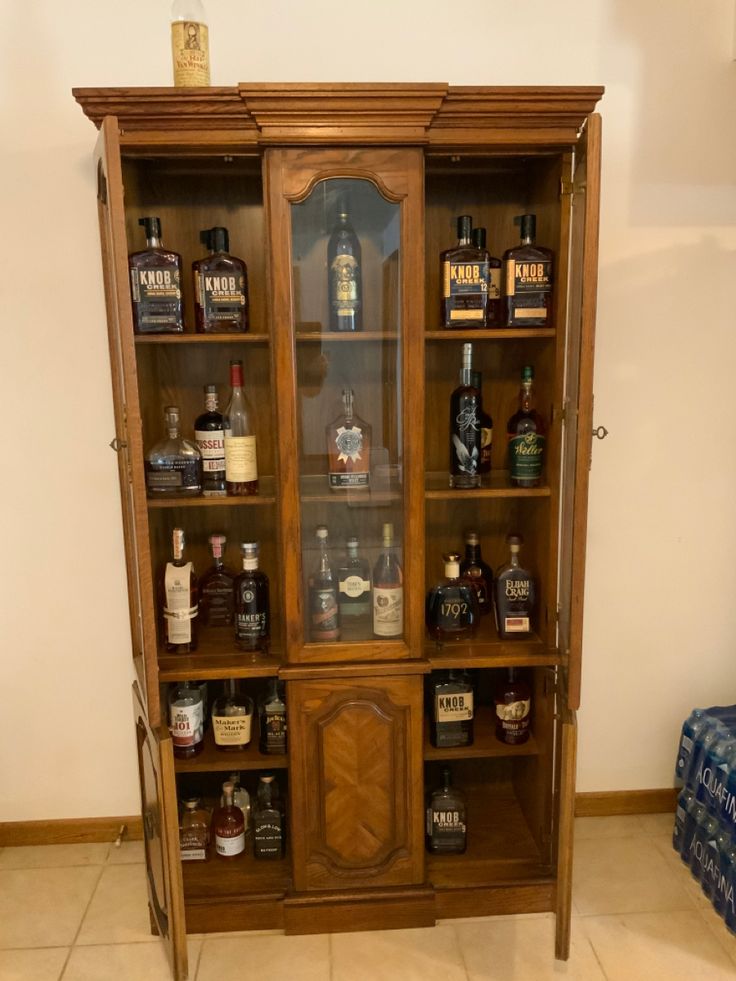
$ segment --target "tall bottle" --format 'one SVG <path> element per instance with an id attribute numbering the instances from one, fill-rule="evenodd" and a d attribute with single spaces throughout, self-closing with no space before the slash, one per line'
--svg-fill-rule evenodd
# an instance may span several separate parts
<path id="1" fill-rule="evenodd" d="M 501 276 L 502 264 L 501 260 L 490 254 L 486 247 L 486 229 L 482 227 L 475 227 L 472 232 L 472 239 L 473 245 L 479 253 L 482 262 L 487 263 L 488 273 L 487 287 L 488 295 L 486 310 L 485 327 L 491 327 L 501 326 L 502 321 L 503 308 L 501 296 Z"/>
<path id="2" fill-rule="evenodd" d="M 200 231 L 200 240 L 210 251 L 208 256 L 195 261 L 192 265 L 195 293 L 195 309 L 196 331 L 202 333 L 235 333 L 248 331 L 248 292 L 247 269 L 244 261 L 229 254 L 229 236 L 227 228 L 220 226 Z"/>
<path id="3" fill-rule="evenodd" d="M 463 348 L 459 385 L 451 395 L 449 411 L 449 451 L 450 487 L 464 489 L 478 488 L 482 485 L 479 470 L 481 445 L 481 427 L 480 423 L 481 401 L 480 391 L 474 384 L 472 364 L 473 348 L 472 343 L 464 343 Z"/>
<path id="4" fill-rule="evenodd" d="M 510 552 L 509 562 L 498 569 L 495 584 L 495 607 L 498 632 L 502 639 L 525 638 L 532 633 L 532 617 L 534 609 L 536 594 L 535 582 L 531 572 L 521 566 L 519 560 L 519 553 L 523 540 L 519 534 L 508 534 L 507 539 Z"/>
<path id="5" fill-rule="evenodd" d="M 536 245 L 536 214 L 527 214 L 514 217 L 514 223 L 520 226 L 521 238 L 520 245 L 504 252 L 505 325 L 509 327 L 552 326 L 553 253 L 550 249 Z"/>
<path id="6" fill-rule="evenodd" d="M 146 455 L 144 463 L 147 494 L 152 497 L 165 496 L 188 497 L 202 494 L 202 461 L 200 451 L 196 445 L 180 435 L 180 412 L 178 406 L 167 406 L 164 411 L 166 434 L 165 438 L 156 443 Z"/>
<path id="7" fill-rule="evenodd" d="M 518 411 L 509 418 L 507 425 L 507 443 L 509 479 L 513 486 L 524 487 L 535 487 L 540 485 L 542 473 L 546 440 L 546 429 L 544 421 L 535 408 L 534 387 L 534 368 L 528 364 L 522 369 Z"/>
<path id="8" fill-rule="evenodd" d="M 129 264 L 134 332 L 139 334 L 162 333 L 182 333 L 184 329 L 181 269 L 182 263 L 180 254 L 163 248 L 160 217 L 146 216 L 139 219 L 138 224 L 145 228 L 146 248 L 129 255 Z"/>
<path id="9" fill-rule="evenodd" d="M 395 554 L 393 524 L 384 522 L 382 530 L 382 548 L 373 570 L 373 633 L 376 638 L 385 639 L 400 638 L 403 634 L 403 573 L 399 562 Z"/>
<path id="10" fill-rule="evenodd" d="M 480 451 L 478 471 L 481 476 L 489 474 L 491 470 L 493 431 L 493 421 L 490 413 L 486 411 L 482 395 L 482 373 L 474 371 L 472 375 L 472 384 L 481 394 L 481 404 L 479 413 L 480 435 Z"/>
<path id="11" fill-rule="evenodd" d="M 242 650 L 267 652 L 270 644 L 270 601 L 268 576 L 259 567 L 259 546 L 257 542 L 247 542 L 240 545 L 243 559 L 243 569 L 234 582 L 235 626 L 235 637 L 237 646 Z"/>
<path id="12" fill-rule="evenodd" d="M 361 249 L 360 242 L 351 224 L 346 208 L 342 205 L 328 243 L 327 255 L 328 277 L 328 290 L 331 331 L 362 331 L 362 294 Z"/>
<path id="13" fill-rule="evenodd" d="M 309 577 L 308 589 L 310 625 L 309 633 L 311 642 L 333 642 L 340 639 L 340 630 L 336 581 L 328 551 L 328 528 L 320 524 L 315 533 L 319 551 L 319 556 L 316 566 Z"/>
<path id="14" fill-rule="evenodd" d="M 256 438 L 253 426 L 251 409 L 243 389 L 243 360 L 230 360 L 230 381 L 232 392 L 230 400 L 223 418 L 226 474 L 226 488 L 228 496 L 253 495 L 258 494 L 258 476 Z"/>
<path id="15" fill-rule="evenodd" d="M 210 86 L 209 36 L 204 7 L 201 0 L 173 0 L 171 11 L 171 33 L 174 85 L 179 87 Z"/>
<path id="16" fill-rule="evenodd" d="M 199 616 L 202 626 L 218 627 L 223 626 L 232 626 L 234 619 L 234 573 L 224 565 L 223 554 L 227 540 L 224 535 L 215 533 L 207 536 L 213 559 L 213 564 L 201 577 L 199 583 Z"/>
<path id="17" fill-rule="evenodd" d="M 460 556 L 455 553 L 447 553 L 443 555 L 445 577 L 428 591 L 425 603 L 425 622 L 429 635 L 440 644 L 445 641 L 470 639 L 475 633 L 479 618 L 479 609 L 476 588 L 469 579 L 460 574 Z"/>
<path id="18" fill-rule="evenodd" d="M 476 591 L 480 615 L 490 614 L 493 606 L 492 597 L 493 575 L 491 567 L 483 560 L 479 535 L 475 530 L 468 530 L 465 536 L 465 556 L 460 566 L 460 571 L 463 576 L 470 580 Z"/>
<path id="19" fill-rule="evenodd" d="M 472 239 L 472 218 L 468 214 L 457 217 L 457 231 L 458 241 L 456 247 L 443 251 L 440 255 L 440 277 L 442 289 L 440 316 L 442 325 L 447 328 L 464 327 L 485 328 L 487 315 L 489 266 L 486 251 L 481 252 L 474 245 Z"/>
<path id="20" fill-rule="evenodd" d="M 346 541 L 346 554 L 337 569 L 338 587 L 338 605 L 342 640 L 364 640 L 370 638 L 372 621 L 371 584 L 371 572 L 368 560 L 359 554 L 360 542 L 355 536 Z"/>
<path id="21" fill-rule="evenodd" d="M 267 690 L 260 696 L 258 705 L 259 717 L 259 751 L 265 755 L 281 755 L 286 753 L 287 747 L 287 719 L 284 686 L 276 677 L 269 679 Z"/>
<path id="22" fill-rule="evenodd" d="M 173 558 L 166 564 L 162 584 L 163 631 L 164 647 L 168 653 L 190 653 L 197 649 L 197 629 L 198 601 L 197 580 L 192 563 L 184 558 L 185 538 L 183 528 L 174 528 L 172 534 L 172 546 Z"/>
<path id="23" fill-rule="evenodd" d="M 496 721 L 496 738 L 507 745 L 519 745 L 529 740 L 531 697 L 531 689 L 515 668 L 508 668 L 505 679 L 498 683 L 494 697 Z"/>
<path id="24" fill-rule="evenodd" d="M 222 787 L 224 804 L 215 809 L 212 819 L 212 834 L 215 844 L 215 853 L 222 858 L 233 858 L 245 851 L 245 821 L 243 812 L 234 802 L 234 786 L 232 781 L 226 781 Z"/>
<path id="25" fill-rule="evenodd" d="M 196 682 L 184 681 L 172 685 L 168 693 L 169 716 L 169 728 L 172 735 L 173 754 L 178 758 L 185 759 L 193 757 L 204 749 L 204 730 L 205 712 L 202 689 Z"/>
<path id="26" fill-rule="evenodd" d="M 202 494 L 206 497 L 226 497 L 224 436 L 223 427 L 223 418 L 219 410 L 217 390 L 215 385 L 210 384 L 205 386 L 205 411 L 195 419 L 195 442 L 202 458 Z"/>
<path id="27" fill-rule="evenodd" d="M 342 391 L 343 412 L 327 426 L 325 432 L 328 457 L 328 478 L 330 488 L 335 491 L 365 489 L 369 487 L 370 473 L 371 427 L 354 412 L 354 397 L 352 389 L 346 388 Z"/>

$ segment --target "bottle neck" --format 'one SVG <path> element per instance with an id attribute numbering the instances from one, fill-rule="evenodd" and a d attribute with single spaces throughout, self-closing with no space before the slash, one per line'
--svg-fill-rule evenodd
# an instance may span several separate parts
<path id="1" fill-rule="evenodd" d="M 218 412 L 219 402 L 217 394 L 207 394 L 205 401 L 205 410 L 210 413 Z"/>
<path id="2" fill-rule="evenodd" d="M 160 237 L 151 235 L 147 237 L 147 244 L 148 248 L 162 248 L 162 241 Z"/>
<path id="3" fill-rule="evenodd" d="M 480 545 L 476 543 L 467 542 L 465 556 L 467 561 L 476 564 L 480 561 Z"/>
<path id="4" fill-rule="evenodd" d="M 520 407 L 522 411 L 528 412 L 532 408 L 534 399 L 533 383 L 530 381 L 523 381 L 520 392 Z"/>
<path id="5" fill-rule="evenodd" d="M 447 579 L 454 580 L 458 579 L 460 575 L 459 561 L 454 560 L 445 562 L 445 575 Z"/>
<path id="6" fill-rule="evenodd" d="M 517 546 L 512 546 L 510 553 L 510 566 L 513 568 L 519 568 L 519 550 Z"/>

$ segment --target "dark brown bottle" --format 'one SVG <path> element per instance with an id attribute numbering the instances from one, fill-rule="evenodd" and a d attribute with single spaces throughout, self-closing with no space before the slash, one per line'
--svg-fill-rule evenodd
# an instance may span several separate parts
<path id="1" fill-rule="evenodd" d="M 229 237 L 227 228 L 217 226 L 200 232 L 200 240 L 210 251 L 209 256 L 195 261 L 192 265 L 195 293 L 195 307 L 196 329 L 198 333 L 231 333 L 246 332 L 249 326 L 248 315 L 249 311 L 247 269 L 243 260 L 229 254 Z"/>
<path id="2" fill-rule="evenodd" d="M 211 534 L 208 538 L 213 558 L 213 565 L 202 574 L 199 583 L 199 615 L 202 626 L 216 627 L 221 626 L 232 626 L 234 618 L 234 573 L 223 564 L 223 552 L 227 540 L 223 534 Z"/>
<path id="3" fill-rule="evenodd" d="M 482 391 L 482 372 L 472 371 L 472 384 L 480 394 L 479 424 L 480 428 L 480 451 L 478 471 L 481 476 L 489 474 L 491 470 L 492 442 L 493 438 L 493 421 L 491 415 L 486 410 L 483 402 Z"/>
<path id="4" fill-rule="evenodd" d="M 429 851 L 438 854 L 463 854 L 466 849 L 466 803 L 464 794 L 452 786 L 449 767 L 443 770 L 443 785 L 432 792 L 427 806 L 426 843 Z"/>
<path id="5" fill-rule="evenodd" d="M 472 685 L 464 671 L 452 670 L 445 672 L 432 672 L 430 684 L 430 737 L 432 745 L 439 748 L 469 746 L 473 744 L 474 736 L 474 694 Z"/>
<path id="6" fill-rule="evenodd" d="M 465 543 L 466 547 L 465 556 L 460 566 L 460 572 L 462 576 L 470 581 L 474 587 L 477 595 L 479 611 L 481 615 L 487 615 L 492 611 L 493 605 L 492 599 L 493 575 L 491 568 L 482 558 L 480 541 L 478 533 L 473 530 L 468 530 L 465 536 Z"/>
<path id="7" fill-rule="evenodd" d="M 451 488 L 472 489 L 481 487 L 481 479 L 479 471 L 481 434 L 480 418 L 481 398 L 479 389 L 474 386 L 472 365 L 473 345 L 466 342 L 463 347 L 459 385 L 452 393 L 450 401 L 449 426 L 449 482 Z"/>
<path id="8" fill-rule="evenodd" d="M 425 621 L 428 632 L 439 644 L 445 641 L 470 639 L 475 633 L 479 617 L 479 609 L 476 589 L 469 579 L 461 576 L 460 569 L 460 556 L 455 553 L 447 553 L 443 555 L 445 577 L 428 591 L 425 603 Z"/>
<path id="9" fill-rule="evenodd" d="M 195 430 L 195 441 L 202 458 L 202 493 L 204 497 L 226 497 L 226 477 L 223 418 L 219 411 L 216 385 L 205 385 L 205 411 L 196 418 L 194 426 Z"/>
<path id="10" fill-rule="evenodd" d="M 514 668 L 507 668 L 506 679 L 498 683 L 495 694 L 496 736 L 501 741 L 510 745 L 519 745 L 529 740 L 531 697 L 531 690 L 529 686 Z"/>
<path id="11" fill-rule="evenodd" d="M 509 562 L 497 570 L 495 584 L 495 606 L 498 631 L 501 639 L 528 638 L 532 631 L 532 619 L 535 603 L 535 582 L 531 572 L 521 566 L 519 562 L 519 553 L 523 540 L 519 534 L 508 534 L 507 539 L 510 552 Z"/>
<path id="12" fill-rule="evenodd" d="M 161 237 L 161 225 L 160 218 L 153 216 L 139 218 L 139 225 L 145 226 L 147 248 L 129 255 L 129 264 L 134 331 L 139 334 L 158 333 L 182 333 L 184 329 L 181 277 L 181 255 L 163 248 Z"/>
<path id="13" fill-rule="evenodd" d="M 478 250 L 472 243 L 472 218 L 468 214 L 457 217 L 457 229 L 458 241 L 456 247 L 443 251 L 440 255 L 440 279 L 442 292 L 440 309 L 441 325 L 447 328 L 486 327 L 488 296 L 488 265 L 487 252 Z"/>
<path id="14" fill-rule="evenodd" d="M 520 245 L 504 252 L 505 325 L 511 327 L 552 326 L 553 253 L 550 249 L 535 245 L 536 229 L 536 214 L 527 214 L 514 217 L 514 223 L 520 226 L 521 238 Z"/>
<path id="15" fill-rule="evenodd" d="M 485 327 L 496 327 L 502 325 L 503 307 L 501 293 L 501 276 L 502 264 L 501 260 L 490 254 L 486 247 L 486 229 L 482 227 L 473 228 L 472 237 L 473 244 L 480 254 L 482 263 L 487 264 L 488 273 L 487 286 L 487 299 Z"/>
<path id="16" fill-rule="evenodd" d="M 243 558 L 243 570 L 236 578 L 234 584 L 235 619 L 235 638 L 237 646 L 242 650 L 267 653 L 270 641 L 270 601 L 268 576 L 258 568 L 258 558 L 259 546 L 257 542 L 241 543 L 241 550 Z"/>

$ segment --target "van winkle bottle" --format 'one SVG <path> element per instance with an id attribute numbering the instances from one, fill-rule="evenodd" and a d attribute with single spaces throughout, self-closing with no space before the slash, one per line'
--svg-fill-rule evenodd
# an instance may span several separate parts
<path id="1" fill-rule="evenodd" d="M 481 437 L 480 415 L 481 411 L 481 395 L 479 390 L 474 384 L 472 364 L 473 348 L 472 344 L 466 342 L 463 347 L 459 385 L 453 392 L 450 399 L 449 428 L 450 441 L 449 450 L 450 488 L 472 489 L 481 487 L 480 465 Z"/>
<path id="2" fill-rule="evenodd" d="M 362 330 L 361 248 L 358 238 L 350 222 L 346 207 L 342 204 L 328 244 L 327 256 L 329 309 L 330 313 L 329 325 L 331 331 L 348 332 Z"/>
<path id="3" fill-rule="evenodd" d="M 428 851 L 437 854 L 460 854 L 466 851 L 466 804 L 464 794 L 452 787 L 449 767 L 443 769 L 443 785 L 432 792 L 426 812 L 426 838 Z"/>

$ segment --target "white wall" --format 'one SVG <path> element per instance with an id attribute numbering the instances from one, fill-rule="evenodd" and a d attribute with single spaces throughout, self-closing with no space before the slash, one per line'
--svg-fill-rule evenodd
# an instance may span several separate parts
<path id="1" fill-rule="evenodd" d="M 677 727 L 691 705 L 736 701 L 736 564 L 734 393 L 732 378 L 736 361 L 736 180 L 734 0 L 508 0 L 460 8 L 437 0 L 374 0 L 370 3 L 205 0 L 210 17 L 214 84 L 252 80 L 447 81 L 453 84 L 605 84 L 603 188 L 595 419 L 612 434 L 595 448 L 591 488 L 584 681 L 579 777 L 581 791 L 668 786 Z M 2 271 L 0 289 L 3 343 L 0 417 L 7 421 L 0 491 L 3 703 L 0 749 L 0 820 L 16 820 L 135 813 L 138 804 L 130 702 L 126 599 L 115 456 L 107 447 L 113 427 L 91 153 L 96 133 L 71 98 L 71 86 L 169 85 L 168 0 L 127 0 L 126 4 L 39 0 L 21 5 L 4 0 L 0 46 Z"/>

